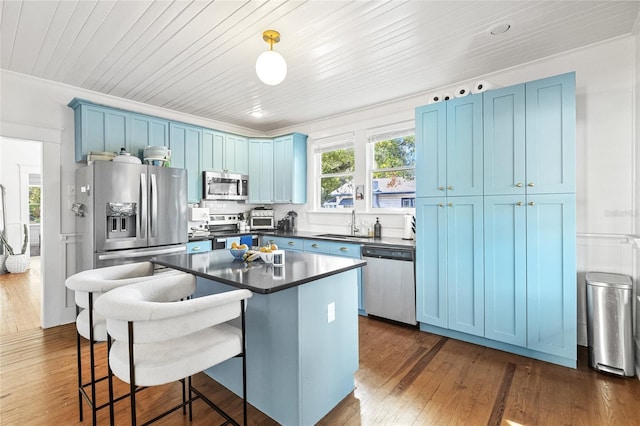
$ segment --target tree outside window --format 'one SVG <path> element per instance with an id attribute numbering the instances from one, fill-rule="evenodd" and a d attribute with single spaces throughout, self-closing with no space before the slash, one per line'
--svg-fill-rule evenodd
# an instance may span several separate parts
<path id="1" fill-rule="evenodd" d="M 41 220 L 41 186 L 36 186 L 30 185 L 29 188 L 28 198 L 29 202 L 29 222 L 32 224 L 39 224 Z"/>
<path id="2" fill-rule="evenodd" d="M 377 141 L 375 137 L 371 138 L 373 146 L 373 150 L 371 169 L 371 208 L 413 208 L 415 204 L 415 190 L 416 186 L 415 173 L 415 137 L 413 133 Z"/>
<path id="3" fill-rule="evenodd" d="M 319 204 L 321 208 L 349 208 L 353 207 L 354 194 L 353 181 L 353 175 L 355 168 L 355 157 L 353 147 L 347 147 L 324 151 L 319 153 L 320 157 L 320 167 L 321 171 L 320 180 L 320 200 Z"/>

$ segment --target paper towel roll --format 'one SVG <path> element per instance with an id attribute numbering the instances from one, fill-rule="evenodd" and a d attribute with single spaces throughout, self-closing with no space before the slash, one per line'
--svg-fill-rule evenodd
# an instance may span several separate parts
<path id="1" fill-rule="evenodd" d="M 408 214 L 406 214 L 404 218 L 404 222 L 403 237 L 401 237 L 405 240 L 413 240 L 414 238 L 414 234 L 412 228 L 412 223 L 413 219 L 412 215 Z"/>
<path id="2" fill-rule="evenodd" d="M 458 87 L 455 92 L 455 97 L 457 98 L 466 96 L 470 94 L 470 91 L 468 87 L 466 86 L 460 86 L 462 87 Z"/>
<path id="3" fill-rule="evenodd" d="M 429 104 L 437 103 L 438 102 L 442 101 L 442 95 L 438 94 L 430 96 L 428 103 Z"/>
<path id="4" fill-rule="evenodd" d="M 495 88 L 499 87 L 487 81 L 477 81 L 472 89 L 472 91 L 475 95 L 477 93 L 481 93 L 494 88 Z"/>
<path id="5" fill-rule="evenodd" d="M 446 93 L 442 95 L 442 99 L 443 101 L 447 101 L 451 99 L 453 97 L 450 94 Z"/>

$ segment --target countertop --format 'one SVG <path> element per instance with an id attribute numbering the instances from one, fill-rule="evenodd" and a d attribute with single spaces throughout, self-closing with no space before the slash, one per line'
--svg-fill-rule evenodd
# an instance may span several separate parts
<path id="1" fill-rule="evenodd" d="M 250 232 L 240 232 L 218 233 L 212 236 L 205 236 L 194 238 L 190 238 L 189 241 L 198 241 L 224 237 L 231 237 L 247 235 L 258 235 L 267 237 L 271 236 L 289 238 L 312 239 L 332 241 L 338 241 L 346 243 L 358 244 L 370 246 L 392 247 L 411 248 L 415 249 L 415 240 L 405 240 L 401 238 L 387 237 L 383 237 L 379 239 L 356 237 L 340 238 L 320 236 L 322 234 L 328 234 L 331 232 L 289 231 L 268 231 L 258 230 Z"/>
<path id="2" fill-rule="evenodd" d="M 249 262 L 235 260 L 228 250 L 216 250 L 204 253 L 165 255 L 154 257 L 151 262 L 165 266 L 236 287 L 250 290 L 257 293 L 268 294 L 283 290 L 366 265 L 366 261 L 355 259 L 338 257 L 309 253 L 288 251 L 285 255 L 285 264 L 282 268 L 267 264 L 260 260 Z"/>

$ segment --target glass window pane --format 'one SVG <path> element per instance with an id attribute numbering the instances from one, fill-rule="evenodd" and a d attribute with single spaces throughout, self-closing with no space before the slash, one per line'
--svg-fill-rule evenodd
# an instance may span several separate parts
<path id="1" fill-rule="evenodd" d="M 30 223 L 40 223 L 40 214 L 41 192 L 41 188 L 38 186 L 29 186 L 29 219 Z"/>
<path id="2" fill-rule="evenodd" d="M 322 174 L 333 174 L 353 172 L 354 171 L 355 163 L 354 148 L 349 148 L 347 149 L 340 149 L 322 153 L 321 165 L 322 167 Z"/>
<path id="3" fill-rule="evenodd" d="M 373 208 L 401 208 L 412 207 L 415 202 L 415 187 L 416 185 L 414 169 L 378 172 L 372 173 L 371 199 Z"/>
<path id="4" fill-rule="evenodd" d="M 338 208 L 353 207 L 353 189 L 352 176 L 342 177 L 325 177 L 320 179 L 321 191 L 321 195 L 320 204 L 321 208 Z"/>
<path id="5" fill-rule="evenodd" d="M 373 169 L 385 169 L 398 167 L 415 166 L 415 136 L 411 135 L 390 140 L 381 141 L 374 144 L 374 160 Z"/>

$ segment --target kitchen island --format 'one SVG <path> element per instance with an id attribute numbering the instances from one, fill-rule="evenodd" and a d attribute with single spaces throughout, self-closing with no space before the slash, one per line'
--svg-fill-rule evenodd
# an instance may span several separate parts
<path id="1" fill-rule="evenodd" d="M 286 251 L 284 267 L 276 267 L 257 261 L 249 263 L 234 259 L 227 250 L 219 250 L 205 253 L 169 255 L 153 258 L 154 263 L 194 274 L 199 277 L 195 297 L 243 288 L 251 290 L 255 294 L 248 302 L 246 314 L 247 358 L 247 398 L 249 403 L 283 425 L 311 425 L 317 422 L 354 389 L 353 375 L 358 368 L 358 311 L 357 270 L 367 263 L 362 260 L 299 252 Z M 242 395 L 240 359 L 231 359 L 205 371 L 213 378 L 238 395 Z"/>

